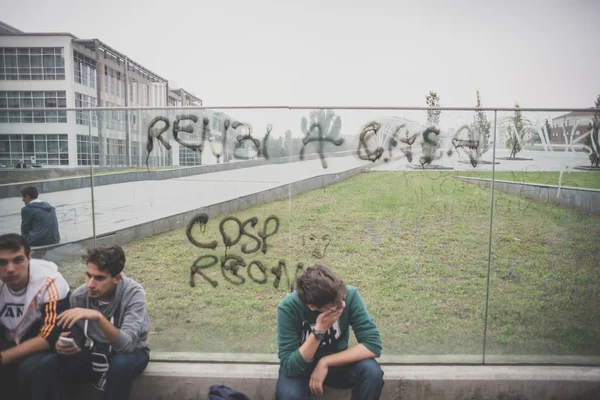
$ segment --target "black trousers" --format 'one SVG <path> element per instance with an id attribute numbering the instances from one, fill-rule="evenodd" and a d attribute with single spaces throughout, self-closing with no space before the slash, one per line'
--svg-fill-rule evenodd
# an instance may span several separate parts
<path id="1" fill-rule="evenodd" d="M 9 365 L 0 366 L 0 399 L 5 400 L 31 400 L 31 380 L 33 372 L 40 361 L 51 353 L 49 352 L 41 352 L 29 356 Z M 0 352 L 16 346 L 15 342 L 4 340 L 0 340 Z"/>

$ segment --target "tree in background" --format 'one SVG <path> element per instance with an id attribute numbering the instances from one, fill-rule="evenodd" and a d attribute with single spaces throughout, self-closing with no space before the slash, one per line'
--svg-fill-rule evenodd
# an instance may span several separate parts
<path id="1" fill-rule="evenodd" d="M 589 155 L 590 162 L 592 167 L 600 167 L 600 93 L 595 102 L 595 108 L 598 110 L 594 112 L 594 115 L 590 129 L 589 135 L 586 137 L 585 144 L 589 147 L 591 151 Z"/>
<path id="2" fill-rule="evenodd" d="M 420 164 L 423 166 L 431 164 L 433 161 L 442 157 L 442 151 L 440 150 L 442 145 L 439 135 L 440 135 L 440 131 L 438 127 L 440 118 L 441 110 L 427 110 L 427 126 L 422 135 L 421 145 L 422 151 L 422 155 L 419 160 Z M 426 96 L 426 104 L 430 107 L 438 107 L 440 106 L 438 93 L 430 91 L 428 96 Z"/>
<path id="3" fill-rule="evenodd" d="M 477 159 L 479 160 L 481 156 L 489 150 L 491 144 L 490 137 L 491 122 L 488 121 L 486 115 L 484 111 L 476 111 L 474 116 L 473 129 L 472 129 L 474 137 L 473 139 L 479 141 L 477 148 Z M 481 107 L 481 103 L 480 94 L 478 90 L 476 91 L 477 103 L 476 108 Z"/>
<path id="4" fill-rule="evenodd" d="M 311 126 L 319 125 L 322 132 L 323 137 L 334 139 L 340 136 L 342 124 L 341 118 L 340 116 L 336 116 L 334 111 L 330 109 L 318 109 L 316 110 L 311 110 L 308 118 L 302 116 L 301 123 L 301 130 L 305 135 L 310 133 L 309 131 Z"/>
<path id="5" fill-rule="evenodd" d="M 283 151 L 282 156 L 286 157 L 293 156 L 298 156 L 299 152 L 303 145 L 301 138 L 296 138 L 292 137 L 292 133 L 289 129 L 285 131 L 284 137 L 280 139 L 282 143 Z M 306 152 L 308 153 L 315 152 L 311 150 Z"/>
<path id="6" fill-rule="evenodd" d="M 526 127 L 527 123 L 527 120 L 523 118 L 522 114 L 520 110 L 517 110 L 521 107 L 516 102 L 515 107 L 516 109 L 508 127 L 508 138 L 506 142 L 507 148 L 510 149 L 510 154 L 509 158 L 515 159 L 518 153 L 523 149 L 521 145 L 527 133 Z"/>
<path id="7" fill-rule="evenodd" d="M 436 127 L 439 123 L 440 116 L 441 114 L 441 110 L 427 110 L 427 127 Z M 436 92 L 430 91 L 428 96 L 426 96 L 426 104 L 430 107 L 440 107 L 440 101 L 439 103 L 440 98 Z"/>

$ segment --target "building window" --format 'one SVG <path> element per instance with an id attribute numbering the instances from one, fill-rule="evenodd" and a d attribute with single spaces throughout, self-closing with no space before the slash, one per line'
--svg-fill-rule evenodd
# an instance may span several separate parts
<path id="1" fill-rule="evenodd" d="M 149 106 L 149 89 L 147 84 L 141 83 L 142 91 L 141 99 L 140 101 L 142 106 Z"/>
<path id="2" fill-rule="evenodd" d="M 107 138 L 107 152 L 106 157 L 108 166 L 126 166 L 126 141 L 123 139 Z"/>
<path id="3" fill-rule="evenodd" d="M 77 153 L 78 165 L 90 165 L 92 158 L 95 165 L 99 165 L 99 142 L 98 137 L 92 136 L 92 144 L 90 147 L 90 137 L 86 135 L 77 135 Z"/>
<path id="4" fill-rule="evenodd" d="M 121 72 L 115 70 L 107 66 L 105 66 L 104 92 L 112 94 L 118 97 L 122 97 L 122 86 L 123 82 L 121 78 Z"/>
<path id="5" fill-rule="evenodd" d="M 4 164 L 8 166 L 14 166 L 22 159 L 26 164 L 31 165 L 31 159 L 35 156 L 35 163 L 41 165 L 69 165 L 68 152 L 68 143 L 67 134 L 0 134 L 0 164 Z"/>
<path id="6" fill-rule="evenodd" d="M 66 91 L 0 91 L 0 119 L 0 123 L 67 123 L 67 111 L 20 111 L 19 108 L 49 108 L 66 107 Z M 9 111 L 2 111 L 1 109 L 9 109 Z"/>
<path id="7" fill-rule="evenodd" d="M 85 56 L 79 52 L 73 51 L 74 65 L 74 79 L 76 83 L 79 83 L 92 88 L 96 88 L 96 62 L 90 58 Z"/>
<path id="8" fill-rule="evenodd" d="M 219 131 L 220 131 L 220 127 L 221 121 L 218 119 L 213 117 L 212 124 L 212 130 Z"/>
<path id="9" fill-rule="evenodd" d="M 0 49 L 0 80 L 65 80 L 65 62 L 62 47 L 52 48 L 54 47 L 20 48 L 5 47 Z"/>
<path id="10" fill-rule="evenodd" d="M 105 126 L 109 129 L 121 131 L 125 131 L 125 111 L 102 111 L 101 117 L 102 121 L 105 121 Z M 121 107 L 120 105 L 113 103 L 105 102 L 105 107 Z"/>
<path id="11" fill-rule="evenodd" d="M 75 107 L 80 108 L 93 107 L 97 107 L 97 100 L 96 98 L 79 93 L 75 92 Z M 88 125 L 89 121 L 90 111 L 76 111 L 76 124 Z M 93 111 L 92 113 L 92 126 L 97 127 L 97 112 Z"/>
<path id="12" fill-rule="evenodd" d="M 134 79 L 132 82 L 132 92 L 131 101 L 135 104 L 139 104 L 139 93 L 138 82 Z"/>
<path id="13" fill-rule="evenodd" d="M 134 166 L 140 166 L 140 142 L 138 141 L 132 141 L 131 144 L 131 165 Z"/>
<path id="14" fill-rule="evenodd" d="M 193 166 L 202 164 L 202 154 L 198 152 L 192 150 L 184 146 L 179 146 L 179 165 L 184 166 Z"/>

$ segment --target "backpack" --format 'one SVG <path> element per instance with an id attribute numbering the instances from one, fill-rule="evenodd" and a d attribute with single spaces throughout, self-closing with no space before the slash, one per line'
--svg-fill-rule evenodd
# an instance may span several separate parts
<path id="1" fill-rule="evenodd" d="M 222 385 L 211 385 L 209 393 L 209 397 L 208 395 L 209 400 L 249 400 L 248 396 L 240 392 L 238 392 L 226 386 Z"/>

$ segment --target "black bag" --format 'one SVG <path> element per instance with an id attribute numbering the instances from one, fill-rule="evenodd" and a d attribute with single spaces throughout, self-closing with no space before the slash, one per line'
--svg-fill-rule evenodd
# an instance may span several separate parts
<path id="1" fill-rule="evenodd" d="M 240 392 L 238 392 L 226 386 L 222 385 L 211 385 L 209 393 L 209 400 L 249 400 L 248 396 Z"/>

